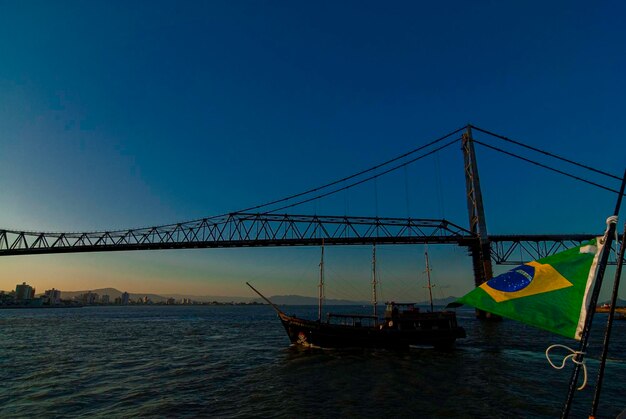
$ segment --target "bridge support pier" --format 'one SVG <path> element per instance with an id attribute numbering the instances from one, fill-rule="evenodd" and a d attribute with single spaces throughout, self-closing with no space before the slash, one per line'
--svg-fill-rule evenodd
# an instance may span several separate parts
<path id="1" fill-rule="evenodd" d="M 468 125 L 465 132 L 462 137 L 462 147 L 464 158 L 464 168 L 466 183 L 466 194 L 468 210 L 470 231 L 477 236 L 476 242 L 470 246 L 470 252 L 472 259 L 475 283 L 478 286 L 485 282 L 493 276 L 492 265 L 490 251 L 490 243 L 487 231 L 482 196 L 474 146 L 472 135 L 471 125 Z M 480 319 L 484 319 L 501 320 L 499 316 L 488 313 L 481 310 L 476 310 L 476 316 Z"/>

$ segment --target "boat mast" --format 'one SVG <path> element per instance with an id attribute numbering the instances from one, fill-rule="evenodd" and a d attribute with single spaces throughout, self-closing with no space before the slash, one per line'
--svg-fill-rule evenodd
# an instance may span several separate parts
<path id="1" fill-rule="evenodd" d="M 425 250 L 426 272 L 428 280 L 428 284 L 427 287 L 429 290 L 429 297 L 431 312 L 434 312 L 433 300 L 432 295 L 432 291 L 431 278 L 430 274 L 431 270 L 429 263 L 429 260 L 428 249 L 426 246 Z"/>
<path id="2" fill-rule="evenodd" d="M 322 322 L 321 321 L 322 315 L 322 308 L 324 296 L 324 239 L 322 239 L 321 254 L 321 258 L 319 266 L 320 266 L 320 273 L 319 286 L 318 284 L 319 289 L 318 312 L 318 321 Z"/>
<path id="3" fill-rule="evenodd" d="M 377 286 L 376 263 L 376 245 L 374 242 L 373 246 L 372 259 L 372 294 L 373 312 L 374 316 L 377 316 Z"/>

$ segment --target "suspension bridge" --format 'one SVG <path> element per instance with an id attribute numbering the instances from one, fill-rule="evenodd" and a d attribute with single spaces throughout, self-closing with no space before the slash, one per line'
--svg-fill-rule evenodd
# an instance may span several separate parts
<path id="1" fill-rule="evenodd" d="M 620 177 L 539 149 L 472 125 L 468 125 L 397 157 L 339 180 L 293 195 L 235 212 L 196 220 L 152 227 L 122 230 L 90 232 L 41 232 L 0 229 L 0 256 L 166 249 L 259 247 L 276 246 L 318 246 L 323 240 L 326 245 L 404 244 L 451 244 L 467 248 L 472 259 L 475 283 L 479 284 L 492 277 L 492 264 L 520 264 L 526 261 L 544 257 L 578 244 L 597 234 L 490 235 L 487 229 L 475 148 L 476 144 L 616 194 L 616 189 L 543 164 L 473 138 L 473 129 L 507 144 L 514 144 L 599 175 L 609 180 L 621 180 Z M 376 217 L 301 215 L 291 214 L 286 211 L 305 203 L 321 199 L 386 175 L 459 142 L 463 153 L 468 222 L 465 226 L 458 222 L 442 219 L 393 218 Z"/>

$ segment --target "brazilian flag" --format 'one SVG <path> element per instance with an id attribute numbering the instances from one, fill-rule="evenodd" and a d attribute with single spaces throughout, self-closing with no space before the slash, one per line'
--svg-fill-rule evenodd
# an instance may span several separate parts
<path id="1" fill-rule="evenodd" d="M 597 238 L 581 245 L 542 259 L 521 265 L 484 283 L 450 305 L 453 306 L 466 304 L 491 313 L 515 320 L 568 337 L 580 340 L 591 292 L 591 287 L 596 275 L 602 240 Z"/>

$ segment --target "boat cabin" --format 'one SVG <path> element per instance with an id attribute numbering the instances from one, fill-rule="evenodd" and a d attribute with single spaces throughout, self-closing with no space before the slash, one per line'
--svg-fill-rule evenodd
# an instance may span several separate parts
<path id="1" fill-rule="evenodd" d="M 345 314 L 340 314 L 328 313 L 327 323 L 336 325 L 358 327 L 376 327 L 379 321 L 377 316 L 369 315 Z"/>
<path id="2" fill-rule="evenodd" d="M 387 302 L 385 311 L 384 316 L 384 320 L 391 320 L 400 316 L 401 315 L 403 316 L 420 313 L 420 309 L 416 305 L 415 303 L 405 303 Z"/>
<path id="3" fill-rule="evenodd" d="M 403 303 L 387 302 L 384 318 L 384 327 L 387 328 L 405 330 L 417 329 L 424 330 L 448 330 L 458 328 L 455 313 L 446 311 L 428 312 L 422 312 L 418 306 L 417 308 L 415 303 Z"/>

